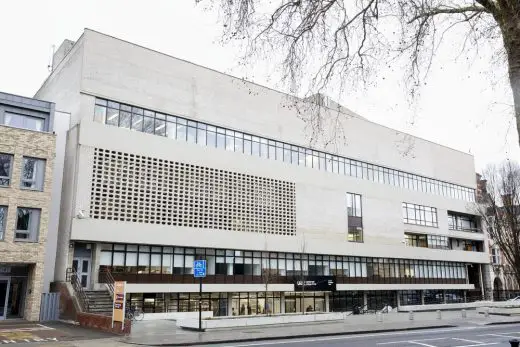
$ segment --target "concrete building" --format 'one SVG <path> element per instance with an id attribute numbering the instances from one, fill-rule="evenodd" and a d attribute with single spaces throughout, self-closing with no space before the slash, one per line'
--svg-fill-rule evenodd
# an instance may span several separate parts
<path id="1" fill-rule="evenodd" d="M 320 97 L 322 124 L 317 138 L 311 123 L 313 105 L 267 88 L 87 29 L 73 45 L 69 41 L 36 96 L 56 103 L 63 110 L 71 111 L 71 128 L 68 132 L 55 272 L 55 280 L 64 282 L 67 268 L 75 268 L 85 288 L 104 290 L 105 271 L 110 271 L 114 278 L 127 281 L 128 302 L 143 307 L 146 312 L 175 312 L 196 311 L 199 299 L 197 281 L 193 277 L 193 260 L 206 258 L 208 266 L 202 301 L 205 309 L 217 315 L 242 315 L 268 312 L 345 311 L 361 304 L 376 309 L 389 305 L 464 301 L 469 292 L 483 294 L 482 265 L 490 261 L 477 217 L 471 214 L 475 196 L 475 172 L 473 156 L 371 122 L 334 103 Z M 333 130 L 344 135 L 346 141 L 331 141 Z"/>
<path id="2" fill-rule="evenodd" d="M 44 259 L 49 221 L 56 138 L 52 132 L 54 121 L 54 104 L 39 100 L 4 93 L 0 93 L 0 320 L 13 317 L 35 320 L 39 319 L 41 293 L 44 289 Z"/>

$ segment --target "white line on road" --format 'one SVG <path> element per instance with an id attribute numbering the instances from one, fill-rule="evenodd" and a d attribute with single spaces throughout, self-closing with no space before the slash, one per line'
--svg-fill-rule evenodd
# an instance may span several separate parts
<path id="1" fill-rule="evenodd" d="M 415 344 L 427 347 L 438 347 L 436 346 L 420 342 L 414 341 L 408 341 L 408 343 Z"/>
<path id="2" fill-rule="evenodd" d="M 427 333 L 430 334 L 437 334 L 458 331 L 468 331 L 477 329 L 481 329 L 481 327 L 463 327 L 459 328 L 435 329 L 432 330 L 428 329 L 424 329 L 412 331 L 406 331 L 385 333 L 363 334 L 336 336 L 332 337 L 322 336 L 313 339 L 309 338 L 305 338 L 293 340 L 282 340 L 267 342 L 259 342 L 244 344 L 240 344 L 224 345 L 230 347 L 239 347 L 258 346 L 286 344 L 292 344 L 306 342 L 321 342 L 326 341 L 341 340 L 363 338 L 371 337 L 392 336 L 415 335 L 419 334 L 423 335 Z"/>
<path id="3" fill-rule="evenodd" d="M 465 345 L 451 346 L 454 347 L 474 347 L 485 346 L 496 345 L 500 343 L 498 342 L 490 342 L 488 343 L 482 343 L 470 345 Z"/>
<path id="4" fill-rule="evenodd" d="M 454 340 L 462 341 L 471 343 L 475 344 L 479 344 L 483 343 L 483 342 L 472 340 L 460 338 L 451 338 Z"/>
<path id="5" fill-rule="evenodd" d="M 397 341 L 387 342 L 377 343 L 377 345 L 383 345 L 396 344 L 409 343 L 410 341 L 411 340 L 407 340 L 403 341 Z M 421 342 L 426 341 L 435 341 L 448 339 L 448 337 L 445 337 L 441 338 L 432 338 L 428 339 L 412 340 L 415 341 Z"/>
<path id="6" fill-rule="evenodd" d="M 512 338 L 517 339 L 520 337 L 516 336 L 500 334 L 484 334 L 482 335 L 477 335 L 480 336 L 490 336 L 499 337 Z M 509 334 L 514 333 L 516 332 L 507 332 L 504 334 Z"/>

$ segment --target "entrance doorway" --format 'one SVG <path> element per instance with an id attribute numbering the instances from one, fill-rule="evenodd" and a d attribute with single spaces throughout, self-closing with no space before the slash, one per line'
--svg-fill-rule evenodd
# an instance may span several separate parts
<path id="1" fill-rule="evenodd" d="M 74 259 L 73 257 L 72 267 L 74 270 L 78 275 L 82 287 L 86 288 L 89 286 L 90 278 L 90 272 L 91 262 L 90 258 L 80 257 L 75 257 Z"/>
<path id="2" fill-rule="evenodd" d="M 10 278 L 8 277 L 0 277 L 0 320 L 4 320 L 6 319 L 8 303 L 9 292 L 10 284 Z"/>

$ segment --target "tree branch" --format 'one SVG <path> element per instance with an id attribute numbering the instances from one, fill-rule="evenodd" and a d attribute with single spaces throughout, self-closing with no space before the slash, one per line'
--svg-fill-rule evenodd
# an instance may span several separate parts
<path id="1" fill-rule="evenodd" d="M 428 18 L 433 17 L 440 14 L 464 14 L 468 12 L 476 12 L 480 13 L 484 12 L 487 13 L 491 13 L 491 11 L 484 7 L 480 6 L 465 6 L 467 7 L 453 8 L 432 8 L 431 10 L 420 13 L 413 17 L 408 21 L 408 25 L 409 24 L 419 19 L 424 18 Z"/>

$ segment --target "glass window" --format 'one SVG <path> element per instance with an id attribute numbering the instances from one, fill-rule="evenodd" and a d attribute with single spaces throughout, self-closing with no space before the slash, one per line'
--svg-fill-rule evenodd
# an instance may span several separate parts
<path id="1" fill-rule="evenodd" d="M 180 119 L 178 119 L 178 121 L 176 129 L 177 134 L 176 139 L 180 141 L 186 141 L 187 139 L 187 129 L 186 125 L 182 124 L 179 123 Z"/>
<path id="2" fill-rule="evenodd" d="M 138 114 L 133 113 L 132 116 L 132 125 L 131 130 L 142 132 L 143 130 L 143 116 Z"/>
<path id="3" fill-rule="evenodd" d="M 3 240 L 5 231 L 7 215 L 7 206 L 0 206 L 0 240 Z"/>
<path id="4" fill-rule="evenodd" d="M 15 241 L 22 241 L 37 242 L 38 238 L 39 231 L 40 215 L 41 211 L 40 209 L 26 208 L 17 208 L 17 218 L 15 236 Z"/>
<path id="5" fill-rule="evenodd" d="M 11 177 L 13 156 L 9 154 L 6 154 L 0 153 L 0 186 L 9 186 Z"/>
<path id="6" fill-rule="evenodd" d="M 348 216 L 362 217 L 361 195 L 352 193 L 347 193 L 347 210 Z"/>
<path id="7" fill-rule="evenodd" d="M 23 162 L 21 182 L 21 188 L 28 189 L 43 191 L 44 178 L 45 164 L 45 160 L 35 158 L 23 157 Z"/>
<path id="8" fill-rule="evenodd" d="M 119 124 L 119 109 L 109 108 L 107 109 L 106 120 L 106 124 L 114 126 L 118 126 Z"/>
<path id="9" fill-rule="evenodd" d="M 187 141 L 190 143 L 196 143 L 197 134 L 197 130 L 195 127 L 189 126 L 187 128 Z"/>
<path id="10" fill-rule="evenodd" d="M 166 136 L 166 121 L 164 120 L 159 119 L 155 119 L 155 134 L 161 136 Z"/>
<path id="11" fill-rule="evenodd" d="M 131 112 L 121 111 L 119 117 L 119 127 L 129 129 L 131 128 Z"/>
<path id="12" fill-rule="evenodd" d="M 197 144 L 201 145 L 202 146 L 206 146 L 207 144 L 207 135 L 205 127 L 205 125 L 202 129 L 201 124 L 199 124 L 199 126 L 197 130 Z"/>
<path id="13" fill-rule="evenodd" d="M 8 126 L 38 131 L 44 131 L 45 122 L 43 118 L 34 117 L 26 115 L 17 114 L 9 112 L 5 112 L 4 117 L 4 124 Z"/>
<path id="14" fill-rule="evenodd" d="M 419 205 L 408 203 L 402 203 L 403 213 L 403 222 L 409 224 L 423 225 L 424 226 L 438 227 L 437 212 L 436 208 Z"/>

